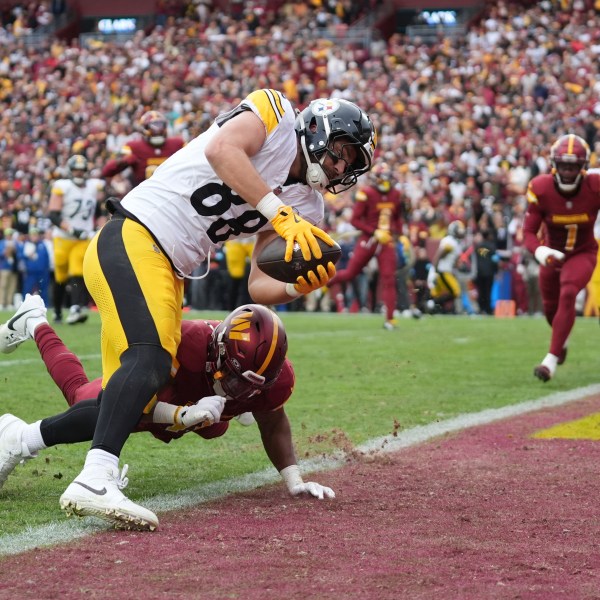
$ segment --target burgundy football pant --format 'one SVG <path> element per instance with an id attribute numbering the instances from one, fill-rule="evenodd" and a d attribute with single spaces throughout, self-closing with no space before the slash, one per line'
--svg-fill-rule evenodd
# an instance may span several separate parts
<path id="1" fill-rule="evenodd" d="M 594 252 L 583 252 L 568 256 L 560 269 L 552 267 L 540 267 L 539 279 L 545 317 L 552 328 L 551 343 L 549 353 L 559 356 L 567 340 L 575 322 L 576 312 L 575 304 L 577 294 L 587 285 L 594 271 L 598 255 Z"/>
<path id="2" fill-rule="evenodd" d="M 397 296 L 396 281 L 397 259 L 396 250 L 394 244 L 383 245 L 376 242 L 371 236 L 361 235 L 356 242 L 353 252 L 346 269 L 340 270 L 330 282 L 330 286 L 353 280 L 362 270 L 373 256 L 377 256 L 379 271 L 379 290 L 380 298 L 386 307 L 386 318 L 391 321 L 396 306 Z"/>

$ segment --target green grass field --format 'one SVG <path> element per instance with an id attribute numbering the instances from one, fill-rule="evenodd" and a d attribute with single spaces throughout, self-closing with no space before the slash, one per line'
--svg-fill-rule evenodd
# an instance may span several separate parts
<path id="1" fill-rule="evenodd" d="M 285 407 L 291 419 L 298 458 L 313 457 L 332 451 L 341 434 L 355 444 L 392 433 L 398 425 L 403 429 L 487 408 L 503 406 L 598 382 L 597 340 L 600 333 L 596 318 L 578 318 L 572 335 L 568 360 L 553 381 L 544 384 L 533 377 L 532 370 L 547 352 L 550 330 L 543 318 L 503 319 L 435 316 L 416 320 L 401 320 L 398 331 L 384 332 L 380 315 L 351 315 L 288 313 L 280 313 L 289 335 L 289 354 L 298 377 L 294 394 Z M 263 451 L 256 426 L 243 427 L 234 421 L 225 437 L 207 441 L 192 434 L 166 445 L 144 432 L 130 436 L 120 462 L 130 464 L 128 496 L 137 501 L 160 494 L 171 494 L 198 485 L 261 470 L 271 465 Z M 17 533 L 26 528 L 65 519 L 57 504 L 61 494 L 82 467 L 88 443 L 48 449 L 37 458 L 16 469 L 0 491 L 0 534 Z M 10 412 L 30 422 L 66 410 L 66 403 L 48 375 L 33 342 L 28 342 L 11 355 L 0 355 L 0 414 Z M 99 318 L 95 313 L 85 325 L 73 327 L 63 325 L 56 328 L 67 344 L 81 357 L 90 379 L 100 375 L 99 338 Z M 191 312 L 185 318 L 220 318 L 224 314 Z M 3 322 L 9 313 L 0 313 Z"/>

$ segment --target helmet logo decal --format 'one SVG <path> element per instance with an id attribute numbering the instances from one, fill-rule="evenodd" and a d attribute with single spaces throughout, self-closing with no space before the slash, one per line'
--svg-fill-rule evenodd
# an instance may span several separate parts
<path id="1" fill-rule="evenodd" d="M 310 106 L 313 114 L 320 116 L 326 115 L 334 112 L 338 109 L 340 105 L 337 100 L 327 99 L 313 101 Z"/>
<path id="2" fill-rule="evenodd" d="M 231 340 L 250 341 L 250 335 L 249 330 L 251 323 L 250 319 L 252 318 L 253 314 L 252 312 L 246 312 L 231 320 L 231 328 L 229 336 Z"/>

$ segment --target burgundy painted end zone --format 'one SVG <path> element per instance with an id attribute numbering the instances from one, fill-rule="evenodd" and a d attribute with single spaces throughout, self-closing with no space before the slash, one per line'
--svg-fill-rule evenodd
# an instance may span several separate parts
<path id="1" fill-rule="evenodd" d="M 0 559 L 0 598 L 124 598 L 281 599 L 408 599 L 481 600 L 515 598 L 537 600 L 599 598 L 600 583 L 600 443 L 582 440 L 541 440 L 528 437 L 538 429 L 600 411 L 600 398 L 592 398 L 561 408 L 544 411 L 469 430 L 387 456 L 367 457 L 336 471 L 319 474 L 315 479 L 334 488 L 339 496 L 334 502 L 289 498 L 281 486 L 273 486 L 181 512 L 161 515 L 161 528 L 155 534 L 108 532 L 66 546 Z"/>

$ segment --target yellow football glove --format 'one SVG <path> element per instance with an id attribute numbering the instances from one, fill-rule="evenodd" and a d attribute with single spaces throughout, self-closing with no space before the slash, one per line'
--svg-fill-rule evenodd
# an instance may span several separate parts
<path id="1" fill-rule="evenodd" d="M 308 282 L 304 276 L 299 276 L 293 286 L 298 295 L 305 295 L 311 292 L 319 289 L 327 284 L 336 274 L 336 269 L 333 262 L 327 262 L 327 269 L 322 265 L 318 265 L 316 271 L 312 270 L 307 273 Z"/>
<path id="2" fill-rule="evenodd" d="M 377 242 L 384 245 L 389 244 L 392 240 L 392 235 L 389 231 L 382 229 L 375 229 L 374 236 Z"/>
<path id="3" fill-rule="evenodd" d="M 275 230 L 286 242 L 285 262 L 290 262 L 292 258 L 294 242 L 297 242 L 301 249 L 304 260 L 310 260 L 312 255 L 319 260 L 322 256 L 322 252 L 319 246 L 316 238 L 319 238 L 332 247 L 334 243 L 333 239 L 325 232 L 302 218 L 289 206 L 285 206 L 278 207 L 277 214 L 270 220 Z"/>

